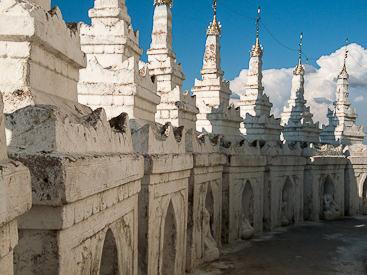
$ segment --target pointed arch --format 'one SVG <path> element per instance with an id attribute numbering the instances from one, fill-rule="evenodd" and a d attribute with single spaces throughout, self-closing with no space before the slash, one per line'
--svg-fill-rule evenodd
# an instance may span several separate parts
<path id="1" fill-rule="evenodd" d="M 118 275 L 119 273 L 118 260 L 118 253 L 117 249 L 116 240 L 111 229 L 108 229 L 106 233 L 106 234 L 102 251 L 102 254 L 100 266 L 100 270 L 99 274 L 102 275 Z"/>
<path id="2" fill-rule="evenodd" d="M 327 175 L 327 176 L 324 182 L 323 191 L 323 195 L 328 194 L 332 195 L 334 198 L 334 191 L 335 193 L 333 181 L 332 180 L 330 176 L 331 175 Z"/>
<path id="3" fill-rule="evenodd" d="M 320 219 L 324 219 L 324 198 L 325 194 L 330 194 L 334 199 L 335 188 L 334 190 L 334 185 L 332 179 L 330 175 L 327 175 L 324 181 L 322 186 L 322 190 L 320 200 Z"/>
<path id="4" fill-rule="evenodd" d="M 241 199 L 242 205 L 242 211 L 245 216 L 246 220 L 247 219 L 253 228 L 254 224 L 254 195 L 252 186 L 250 182 L 251 181 L 247 181 L 243 190 L 242 195 L 242 201 Z"/>
<path id="5" fill-rule="evenodd" d="M 167 209 L 164 227 L 163 253 L 162 264 L 162 275 L 170 275 L 175 274 L 176 258 L 177 252 L 176 254 L 177 238 L 177 224 L 173 205 L 171 200 Z"/>
<path id="6" fill-rule="evenodd" d="M 363 182 L 362 185 L 362 213 L 363 215 L 367 215 L 367 177 L 366 177 Z"/>
<path id="7" fill-rule="evenodd" d="M 367 197 L 367 179 L 366 177 L 363 183 L 362 190 L 362 196 L 363 198 Z"/>
<path id="8" fill-rule="evenodd" d="M 285 214 L 286 220 L 287 218 L 290 224 L 294 222 L 295 203 L 294 198 L 295 197 L 293 184 L 289 176 L 287 178 L 283 187 L 282 192 L 282 205 L 285 201 L 286 205 L 284 211 L 286 212 L 281 214 Z M 283 204 L 282 207 L 283 209 Z"/>
<path id="9" fill-rule="evenodd" d="M 208 182 L 207 192 L 206 194 L 205 203 L 205 207 L 209 213 L 210 215 L 210 227 L 212 236 L 214 236 L 213 228 L 214 218 L 214 197 L 212 189 L 211 184 L 212 183 Z"/>

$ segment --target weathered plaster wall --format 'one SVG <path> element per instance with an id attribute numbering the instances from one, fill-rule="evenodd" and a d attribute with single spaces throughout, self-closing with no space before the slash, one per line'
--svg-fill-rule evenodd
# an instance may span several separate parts
<path id="1" fill-rule="evenodd" d="M 157 125 L 147 125 L 135 131 L 132 136 L 135 151 L 144 155 L 144 176 L 142 180 L 142 189 L 139 195 L 139 246 L 140 272 L 147 274 L 184 274 L 185 269 L 188 201 L 188 182 L 193 164 L 193 156 L 185 153 L 185 136 L 182 128 L 174 129 L 169 123 L 163 126 Z"/>
<path id="2" fill-rule="evenodd" d="M 211 139 L 207 136 L 201 136 L 198 138 L 194 130 L 191 130 L 186 133 L 186 151 L 193 154 L 194 167 L 191 171 L 189 182 L 188 195 L 188 214 L 187 237 L 186 271 L 191 272 L 194 268 L 208 260 L 213 260 L 209 255 L 215 248 L 221 246 L 222 204 L 222 177 L 223 165 L 226 160 L 225 155 L 219 152 L 219 140 L 217 135 Z M 209 228 L 209 232 L 206 232 L 207 229 L 204 224 L 205 220 L 205 210 L 210 214 Z M 215 240 L 215 245 L 208 247 L 208 242 L 211 237 Z"/>
<path id="3" fill-rule="evenodd" d="M 29 171 L 24 165 L 19 162 L 8 159 L 4 123 L 2 94 L 0 94 L 0 167 L 1 172 L 0 181 L 0 259 L 0 274 L 13 274 L 13 251 L 18 242 L 18 227 L 17 218 L 31 208 L 32 204 L 32 199 L 31 180 Z"/>

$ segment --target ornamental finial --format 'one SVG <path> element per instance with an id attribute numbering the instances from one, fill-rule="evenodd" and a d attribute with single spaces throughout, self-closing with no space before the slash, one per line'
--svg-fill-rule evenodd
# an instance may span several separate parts
<path id="1" fill-rule="evenodd" d="M 259 40 L 259 22 L 261 18 L 260 16 L 260 12 L 261 10 L 259 5 L 258 12 L 258 17 L 255 24 L 256 25 L 257 33 L 256 40 L 256 44 L 252 47 L 251 56 L 251 57 L 255 56 L 259 56 L 262 57 L 263 55 L 263 47 L 260 45 Z"/>
<path id="2" fill-rule="evenodd" d="M 169 5 L 171 9 L 173 5 L 173 0 L 154 0 L 154 6 L 165 5 Z"/>
<path id="3" fill-rule="evenodd" d="M 302 45 L 303 33 L 301 33 L 300 38 L 300 42 L 299 47 L 300 45 L 299 56 L 299 61 L 297 67 L 295 68 L 294 75 L 304 75 L 304 66 L 302 64 Z"/>
<path id="4" fill-rule="evenodd" d="M 346 61 L 348 56 L 348 52 L 347 48 L 348 44 L 348 39 L 346 40 L 345 55 L 344 60 L 344 64 L 343 68 L 338 77 L 340 79 L 348 79 L 349 77 L 349 75 L 346 68 Z"/>
<path id="5" fill-rule="evenodd" d="M 214 13 L 213 22 L 211 22 L 209 26 L 206 30 L 206 36 L 215 35 L 220 37 L 221 35 L 221 27 L 220 22 L 217 22 L 216 14 L 217 12 L 217 0 L 215 0 L 212 7 L 214 9 Z"/>

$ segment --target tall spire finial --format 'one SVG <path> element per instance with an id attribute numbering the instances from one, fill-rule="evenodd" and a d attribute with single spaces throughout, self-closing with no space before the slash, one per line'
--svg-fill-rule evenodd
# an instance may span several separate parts
<path id="1" fill-rule="evenodd" d="M 173 5 L 173 0 L 154 0 L 154 6 L 167 4 L 170 5 L 171 9 Z"/>
<path id="2" fill-rule="evenodd" d="M 255 24 L 257 27 L 257 40 L 259 36 L 259 22 L 261 18 L 260 15 L 261 10 L 259 5 L 258 12 L 258 17 Z"/>
<path id="3" fill-rule="evenodd" d="M 300 38 L 300 45 L 299 43 L 300 48 L 299 53 L 299 61 L 297 66 L 294 72 L 295 75 L 303 75 L 304 73 L 304 66 L 302 64 L 302 47 L 303 33 L 301 33 Z"/>
<path id="4" fill-rule="evenodd" d="M 261 44 L 260 46 L 259 37 L 259 22 L 261 18 L 260 16 L 260 12 L 261 10 L 259 5 L 258 12 L 258 17 L 255 24 L 256 26 L 257 31 L 256 42 L 255 46 L 253 46 L 251 53 L 251 57 L 256 56 L 263 56 L 263 50 Z"/>
<path id="5" fill-rule="evenodd" d="M 348 79 L 349 77 L 349 75 L 346 68 L 346 63 L 348 56 L 348 48 L 347 50 L 348 44 L 348 39 L 347 37 L 346 42 L 345 52 L 344 63 L 343 68 L 339 75 L 339 79 Z"/>
<path id="6" fill-rule="evenodd" d="M 212 8 L 214 9 L 214 13 L 213 22 L 212 21 L 206 31 L 206 35 L 208 36 L 213 35 L 221 37 L 221 27 L 220 22 L 217 22 L 217 16 L 216 18 L 217 12 L 217 0 L 214 0 Z"/>

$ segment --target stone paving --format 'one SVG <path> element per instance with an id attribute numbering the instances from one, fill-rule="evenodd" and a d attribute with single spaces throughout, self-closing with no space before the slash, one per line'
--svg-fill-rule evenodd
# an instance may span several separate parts
<path id="1" fill-rule="evenodd" d="M 307 275 L 314 274 L 328 275 L 341 274 L 366 274 L 367 246 L 367 218 L 362 216 L 355 216 L 357 217 L 330 222 L 323 221 L 319 222 L 306 222 L 299 225 L 279 228 L 271 232 L 267 232 L 255 236 L 252 240 L 239 242 L 234 245 L 227 245 L 222 247 L 220 260 L 203 266 L 192 274 L 198 275 L 211 274 L 249 274 L 253 275 L 268 274 L 274 275 L 287 274 Z"/>

